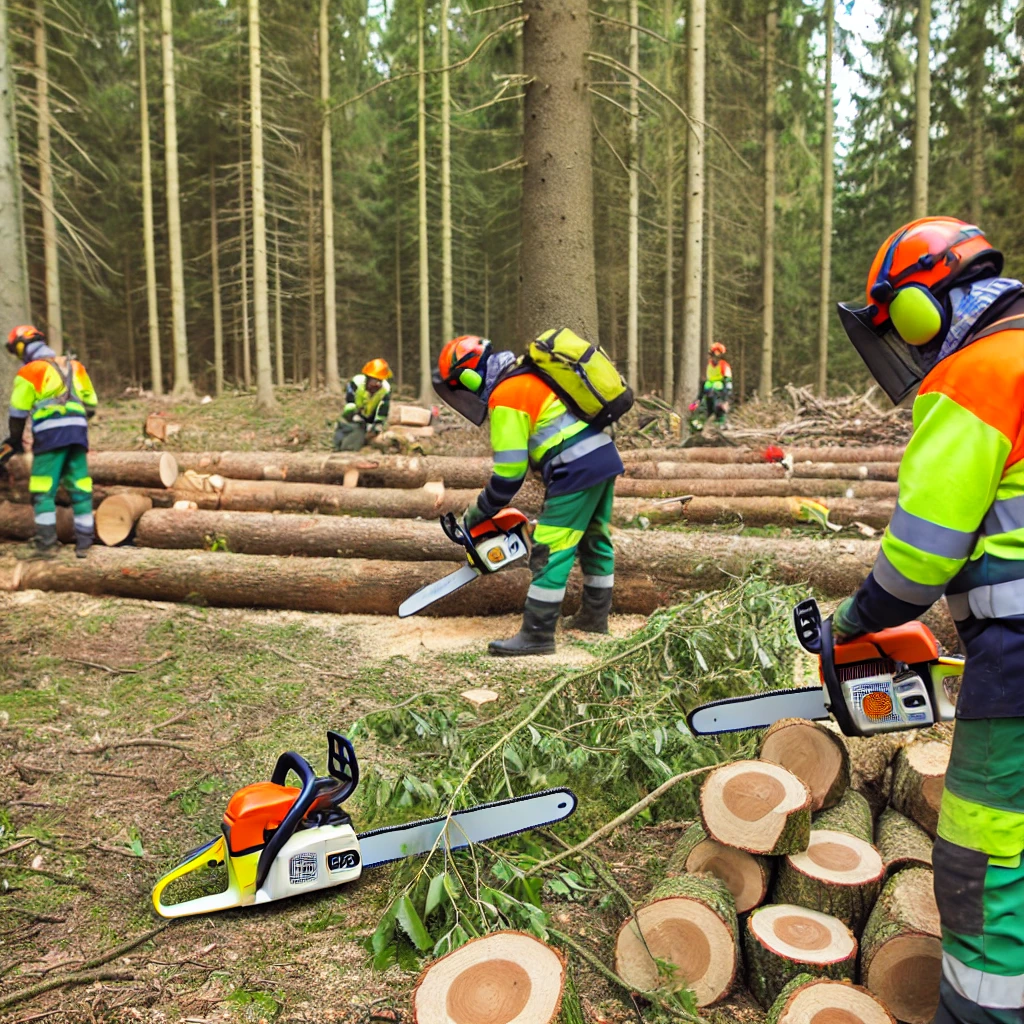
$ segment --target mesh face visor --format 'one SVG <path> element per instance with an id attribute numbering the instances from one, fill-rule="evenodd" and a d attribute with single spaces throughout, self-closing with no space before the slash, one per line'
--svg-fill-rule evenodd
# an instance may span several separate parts
<path id="1" fill-rule="evenodd" d="M 454 387 L 441 377 L 439 370 L 435 367 L 432 373 L 432 381 L 435 392 L 442 401 L 476 426 L 481 426 L 486 418 L 488 410 L 488 403 L 475 394 L 457 383 Z"/>
<path id="2" fill-rule="evenodd" d="M 849 304 L 838 303 L 838 314 L 845 332 L 875 380 L 896 406 L 916 389 L 927 373 L 927 367 L 923 364 L 920 353 L 901 339 L 888 320 L 882 328 L 874 326 L 871 319 L 872 307 L 856 308 Z"/>

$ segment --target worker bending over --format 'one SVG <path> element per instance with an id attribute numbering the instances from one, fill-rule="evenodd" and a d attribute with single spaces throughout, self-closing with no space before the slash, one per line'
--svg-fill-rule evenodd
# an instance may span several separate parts
<path id="1" fill-rule="evenodd" d="M 367 363 L 359 374 L 352 378 L 346 389 L 346 403 L 335 427 L 333 448 L 337 451 L 358 451 L 372 438 L 383 431 L 389 416 L 392 371 L 385 359 L 377 358 Z"/>

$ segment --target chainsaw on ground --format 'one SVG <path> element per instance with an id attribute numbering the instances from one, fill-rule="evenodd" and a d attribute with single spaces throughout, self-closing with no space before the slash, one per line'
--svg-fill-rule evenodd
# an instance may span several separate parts
<path id="1" fill-rule="evenodd" d="M 504 508 L 493 516 L 470 528 L 458 523 L 453 513 L 448 513 L 440 518 L 441 527 L 449 539 L 465 548 L 467 557 L 467 565 L 414 593 L 401 604 L 398 613 L 400 618 L 409 617 L 458 590 L 482 575 L 506 569 L 526 557 L 529 549 L 526 537 L 527 517 L 515 508 Z"/>
<path id="2" fill-rule="evenodd" d="M 152 893 L 154 909 L 167 919 L 265 903 L 354 881 L 366 870 L 438 849 L 455 850 L 562 822 L 574 812 L 578 800 L 568 788 L 553 789 L 481 805 L 442 816 L 356 834 L 343 805 L 355 790 L 359 780 L 358 762 L 351 742 L 339 733 L 328 731 L 328 777 L 318 777 L 306 759 L 291 751 L 280 755 L 270 781 L 248 785 L 233 795 L 223 816 L 222 835 L 187 853 L 181 862 L 159 880 Z M 224 891 L 175 903 L 163 903 L 162 896 L 170 884 L 195 871 L 226 864 L 228 883 Z M 284 785 L 291 770 L 300 778 L 299 788 Z"/>
<path id="3" fill-rule="evenodd" d="M 955 718 L 955 706 L 950 694 L 963 671 L 963 658 L 942 656 L 932 632 L 918 620 L 838 644 L 834 643 L 831 620 L 823 620 L 816 601 L 810 598 L 797 605 L 793 612 L 796 635 L 804 650 L 819 657 L 821 686 L 775 690 L 748 696 L 719 700 L 694 709 L 687 718 L 691 731 L 702 736 L 767 727 L 784 718 L 823 720 L 833 717 L 846 736 L 868 736 L 886 732 L 925 727 Z"/>

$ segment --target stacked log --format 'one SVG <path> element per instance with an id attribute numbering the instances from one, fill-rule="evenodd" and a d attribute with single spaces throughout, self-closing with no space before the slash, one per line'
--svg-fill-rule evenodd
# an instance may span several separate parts
<path id="1" fill-rule="evenodd" d="M 759 756 L 763 760 L 779 764 L 793 772 L 810 790 L 812 812 L 826 809 L 838 803 L 850 785 L 850 769 L 849 754 L 843 737 L 835 731 L 815 721 L 789 718 L 778 721 L 768 729 L 762 741 Z"/>
<path id="2" fill-rule="evenodd" d="M 762 463 L 766 462 L 764 448 L 708 446 L 704 447 L 678 448 L 624 449 L 620 452 L 625 462 L 672 460 L 676 461 L 714 463 Z M 788 457 L 795 463 L 810 461 L 819 462 L 844 463 L 897 462 L 903 458 L 904 446 L 879 445 L 861 447 L 849 446 L 797 447 L 783 450 L 783 455 Z"/>
<path id="3" fill-rule="evenodd" d="M 768 1014 L 766 1024 L 896 1024 L 895 1020 L 886 1008 L 866 989 L 846 981 L 837 981 L 800 974 L 784 987 Z"/>
<path id="4" fill-rule="evenodd" d="M 95 511 L 95 535 L 105 544 L 109 546 L 120 544 L 129 538 L 143 514 L 152 509 L 152 500 L 140 494 L 130 493 L 107 497 Z"/>
<path id="5" fill-rule="evenodd" d="M 893 807 L 914 821 L 934 837 L 936 833 L 946 770 L 951 750 L 947 744 L 937 741 L 926 741 L 911 744 L 901 749 L 897 755 L 893 773 L 891 798 Z"/>
<path id="6" fill-rule="evenodd" d="M 179 474 L 178 463 L 174 456 L 167 452 L 105 451 L 90 450 L 87 457 L 89 472 L 95 483 L 105 485 L 124 485 L 137 487 L 170 488 L 174 486 Z M 31 473 L 32 458 L 30 454 L 14 457 L 8 464 L 8 470 L 15 480 L 26 481 Z"/>
<path id="7" fill-rule="evenodd" d="M 667 866 L 666 875 L 671 878 L 686 874 L 712 875 L 724 883 L 732 895 L 737 913 L 743 914 L 760 905 L 766 898 L 771 880 L 771 862 L 767 857 L 755 855 L 718 842 L 710 837 L 700 824 L 695 823 L 686 830 L 676 846 Z"/>

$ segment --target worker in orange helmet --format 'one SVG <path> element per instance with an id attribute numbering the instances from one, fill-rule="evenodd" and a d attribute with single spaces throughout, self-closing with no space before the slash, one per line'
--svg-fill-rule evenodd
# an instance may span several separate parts
<path id="1" fill-rule="evenodd" d="M 713 417 L 719 426 L 724 425 L 729 408 L 733 384 L 732 368 L 725 359 L 726 349 L 725 345 L 715 341 L 709 348 L 709 356 L 698 402 L 703 403 L 705 415 L 709 419 Z"/>
<path id="2" fill-rule="evenodd" d="M 898 502 L 871 572 L 854 596 L 841 603 L 832 618 L 834 636 L 841 642 L 917 619 L 944 596 L 967 657 L 958 695 L 951 757 L 945 776 L 933 856 L 935 892 L 942 929 L 942 972 L 935 1024 L 1000 1024 L 1024 1018 L 1024 665 L 1024 284 L 1002 275 L 1003 258 L 978 227 L 948 216 L 917 219 L 892 234 L 879 249 L 868 274 L 866 303 L 838 305 L 843 328 L 877 382 L 895 404 L 913 395 L 913 432 L 900 465 Z"/>
<path id="3" fill-rule="evenodd" d="M 392 372 L 387 361 L 381 358 L 369 360 L 360 373 L 353 377 L 346 387 L 346 403 L 335 426 L 333 448 L 337 451 L 358 451 L 372 438 L 384 430 L 389 415 Z"/>

